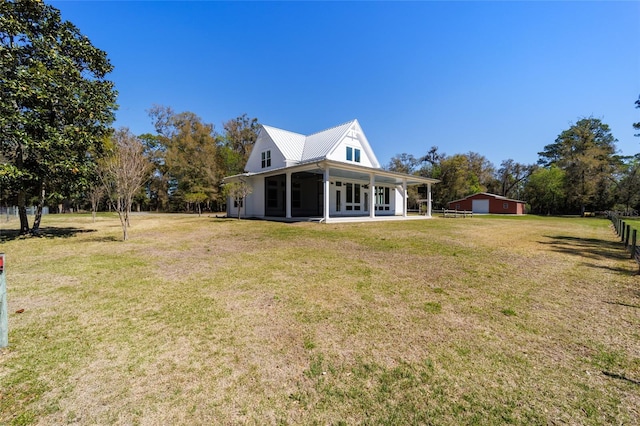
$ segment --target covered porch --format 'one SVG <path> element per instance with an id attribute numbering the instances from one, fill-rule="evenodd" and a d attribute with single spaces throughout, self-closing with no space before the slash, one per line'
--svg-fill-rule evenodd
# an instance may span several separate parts
<path id="1" fill-rule="evenodd" d="M 431 217 L 431 186 L 438 180 L 328 160 L 316 161 L 261 173 L 247 173 L 226 178 L 225 182 L 243 181 L 252 187 L 253 191 L 245 200 L 246 216 L 266 219 L 291 221 L 302 220 L 315 220 L 326 223 L 383 220 L 422 219 Z M 423 185 L 426 189 L 426 215 L 409 215 L 407 188 L 412 185 Z"/>

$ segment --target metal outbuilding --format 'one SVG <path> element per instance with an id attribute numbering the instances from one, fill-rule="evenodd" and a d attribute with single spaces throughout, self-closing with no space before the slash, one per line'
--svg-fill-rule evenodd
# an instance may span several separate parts
<path id="1" fill-rule="evenodd" d="M 499 195 L 481 192 L 448 203 L 448 208 L 452 210 L 472 211 L 473 213 L 484 214 L 511 214 L 520 215 L 525 214 L 525 201 L 510 199 Z"/>

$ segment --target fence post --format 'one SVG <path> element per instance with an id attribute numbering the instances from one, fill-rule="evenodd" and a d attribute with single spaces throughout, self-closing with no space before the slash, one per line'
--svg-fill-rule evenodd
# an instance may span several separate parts
<path id="1" fill-rule="evenodd" d="M 621 221 L 620 233 L 619 231 L 618 235 L 621 237 L 621 241 L 624 241 L 624 232 L 626 224 L 626 222 L 625 221 Z"/>
<path id="2" fill-rule="evenodd" d="M 631 225 L 629 224 L 627 224 L 626 228 L 624 244 L 625 246 L 625 250 L 629 245 L 630 236 L 631 230 Z"/>
<path id="3" fill-rule="evenodd" d="M 0 348 L 8 347 L 8 321 L 6 289 L 6 283 L 4 267 L 5 254 L 0 252 Z"/>
<path id="4" fill-rule="evenodd" d="M 637 230 L 635 229 L 633 229 L 632 237 L 631 250 L 631 259 L 634 259 L 635 254 L 636 250 L 637 236 Z"/>

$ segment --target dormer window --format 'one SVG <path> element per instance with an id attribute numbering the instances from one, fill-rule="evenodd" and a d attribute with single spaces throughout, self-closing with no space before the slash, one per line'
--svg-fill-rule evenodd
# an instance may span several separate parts
<path id="1" fill-rule="evenodd" d="M 347 146 L 346 149 L 346 160 L 349 161 L 353 161 L 359 163 L 360 163 L 361 160 L 360 149 Z"/>
<path id="2" fill-rule="evenodd" d="M 271 154 L 270 150 L 266 150 L 268 151 L 263 151 L 261 154 L 261 164 L 262 168 L 270 167 L 271 165 Z"/>

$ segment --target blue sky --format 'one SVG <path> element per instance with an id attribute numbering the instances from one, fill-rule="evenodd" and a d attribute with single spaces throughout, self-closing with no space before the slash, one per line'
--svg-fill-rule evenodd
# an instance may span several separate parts
<path id="1" fill-rule="evenodd" d="M 579 118 L 592 116 L 608 123 L 623 155 L 640 153 L 640 138 L 633 136 L 632 123 L 640 121 L 640 110 L 633 107 L 640 94 L 640 2 L 360 2 L 50 1 L 99 48 L 105 50 L 116 69 L 110 76 L 119 92 L 116 126 L 127 126 L 136 134 L 154 131 L 146 111 L 154 104 L 169 106 L 178 111 L 192 111 L 221 131 L 223 122 L 245 113 L 265 124 L 309 135 L 357 117 L 381 164 L 387 164 L 392 156 L 405 152 L 420 157 L 434 145 L 447 155 L 477 151 L 496 165 L 509 158 L 524 163 L 536 163 L 540 151 Z"/>

